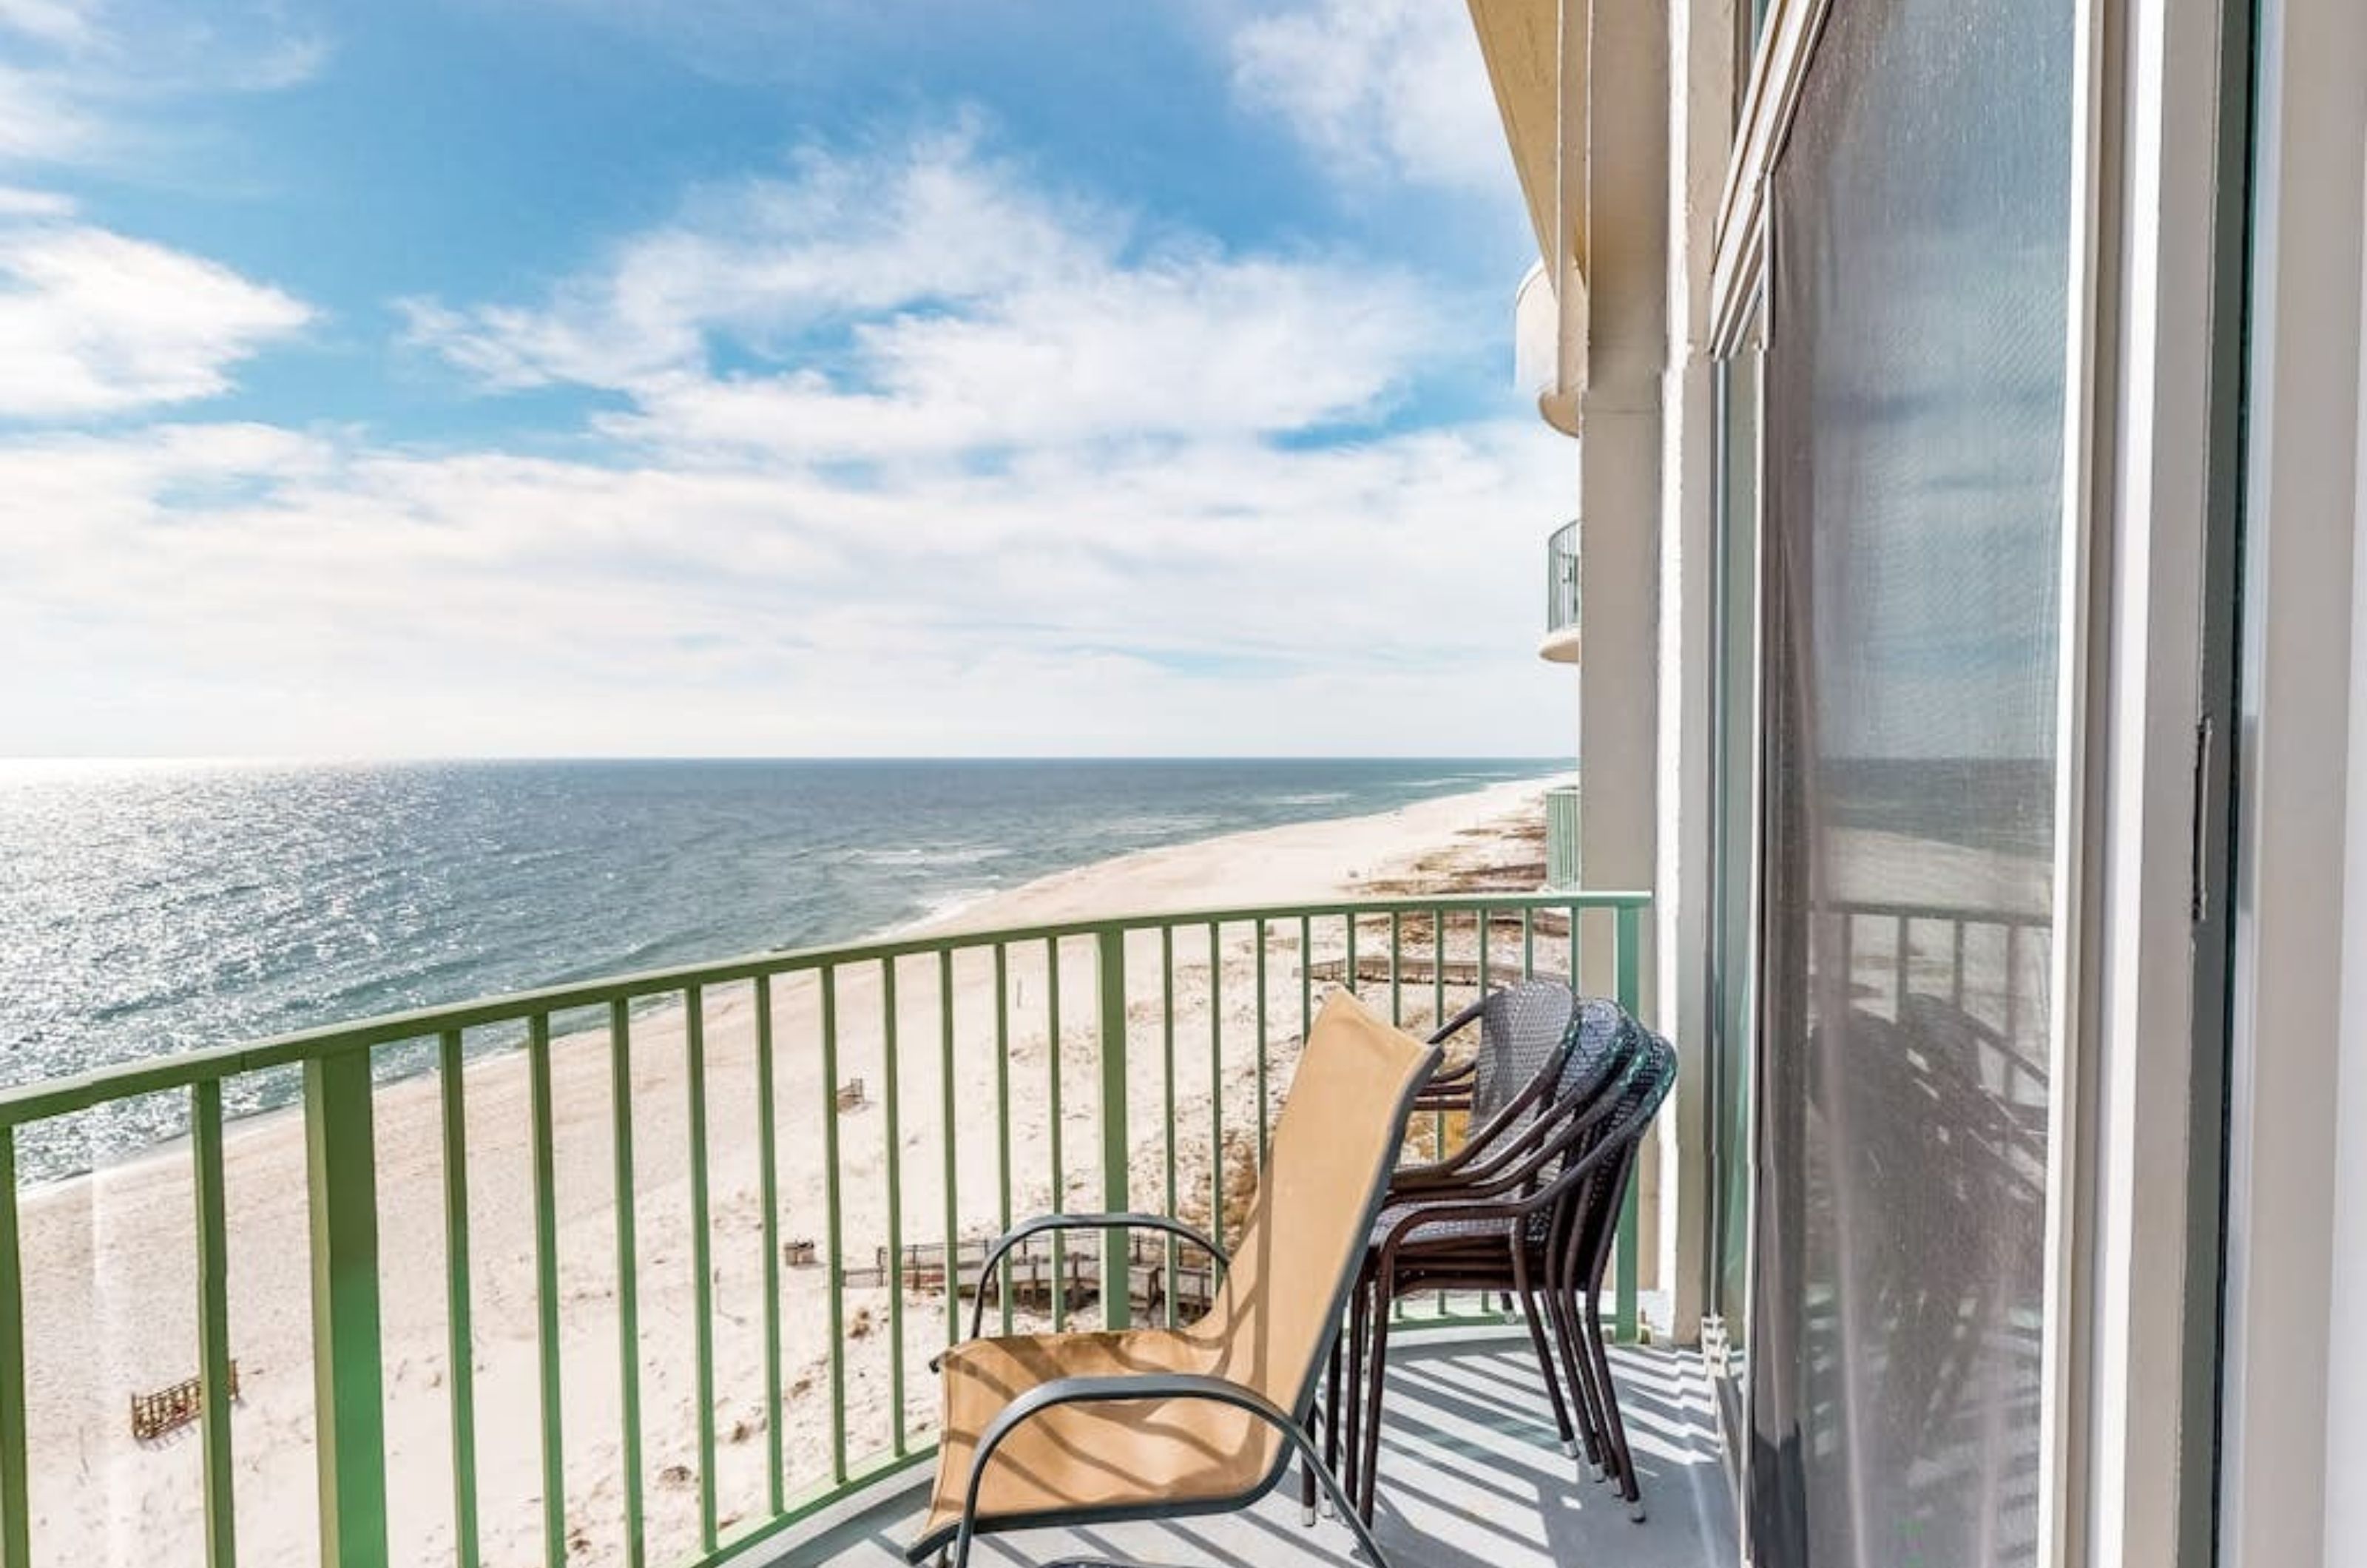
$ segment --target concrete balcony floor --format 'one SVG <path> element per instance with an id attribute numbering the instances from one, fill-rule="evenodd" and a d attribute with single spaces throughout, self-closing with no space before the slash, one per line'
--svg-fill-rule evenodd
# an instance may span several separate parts
<path id="1" fill-rule="evenodd" d="M 1730 1568 L 1738 1562 L 1735 1524 L 1709 1399 L 1697 1358 L 1654 1348 L 1614 1350 L 1622 1402 L 1649 1517 L 1637 1524 L 1607 1486 L 1579 1478 L 1577 1462 L 1562 1458 L 1526 1338 L 1492 1337 L 1452 1343 L 1402 1343 L 1393 1350 L 1380 1476 L 1379 1540 L 1398 1568 L 1544 1568 L 1597 1562 L 1628 1568 Z M 1300 1527 L 1296 1475 L 1255 1508 L 1239 1515 L 987 1538 L 971 1560 L 995 1568 L 1112 1562 L 1198 1568 L 1346 1568 L 1356 1562 L 1346 1530 L 1327 1518 L 1311 1530 Z M 899 1563 L 921 1497 L 915 1489 L 790 1553 L 787 1561 L 825 1568 L 889 1568 Z"/>

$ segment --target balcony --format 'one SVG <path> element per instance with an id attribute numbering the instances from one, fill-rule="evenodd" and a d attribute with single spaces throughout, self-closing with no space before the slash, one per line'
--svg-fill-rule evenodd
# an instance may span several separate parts
<path id="1" fill-rule="evenodd" d="M 1576 663 L 1580 660 L 1580 543 L 1579 521 L 1574 520 L 1555 530 L 1547 541 L 1547 605 L 1546 632 L 1538 649 L 1540 657 L 1551 662 Z"/>
<path id="2" fill-rule="evenodd" d="M 1587 297 L 1584 276 L 1574 266 L 1565 274 L 1575 293 L 1568 313 L 1543 263 L 1533 265 L 1517 287 L 1514 302 L 1515 380 L 1522 390 L 1534 395 L 1540 415 L 1550 427 L 1573 438 L 1581 434 L 1581 403 L 1588 375 Z"/>
<path id="3" fill-rule="evenodd" d="M 1152 1208 L 1226 1235 L 1239 1221 L 1319 996 L 1340 985 L 1417 1032 L 1512 977 L 1573 972 L 1601 934 L 1613 971 L 1581 982 L 1634 1002 L 1646 896 L 1556 893 L 1377 900 L 1167 914 L 781 952 L 417 1011 L 0 1090 L 0 1562 L 67 1562 L 144 1534 L 204 1540 L 209 1562 L 657 1563 L 878 1559 L 933 1450 L 935 1390 L 925 1365 L 980 1301 L 1006 1330 L 1172 1321 L 1195 1303 L 1193 1261 L 1169 1249 L 1056 1240 L 989 1278 L 965 1261 L 1014 1217 L 1056 1207 Z M 1516 1334 L 1481 1301 L 1445 1297 L 1410 1306 L 1382 1498 L 1412 1562 L 1562 1561 L 1584 1532 L 1699 1562 L 1706 1398 L 1684 1358 L 1631 1349 L 1625 1361 L 1657 1525 L 1639 1534 L 1608 1494 L 1569 1484 Z M 85 1413 L 121 1402 L 79 1353 L 83 1328 L 98 1310 L 139 1313 L 177 1431 L 158 1441 L 76 1442 Z M 140 1101 L 169 1111 L 187 1138 L 139 1164 L 57 1187 L 31 1183 L 87 1125 Z M 1634 1340 L 1641 1291 L 1633 1190 L 1617 1245 L 1612 1321 Z M 92 1238 L 111 1186 L 136 1183 L 166 1220 Z M 1242 1550 L 1236 1561 L 1287 1561 L 1345 1532 L 1272 1537 L 1274 1501 L 1233 1527 L 1291 1551 Z M 1436 1120 L 1410 1139 L 1419 1158 L 1450 1139 Z"/>

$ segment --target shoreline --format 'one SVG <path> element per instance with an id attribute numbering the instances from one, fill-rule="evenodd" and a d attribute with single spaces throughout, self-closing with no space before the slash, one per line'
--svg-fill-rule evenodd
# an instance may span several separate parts
<path id="1" fill-rule="evenodd" d="M 1271 834 L 1286 840 L 1311 830 L 1399 821 L 1407 815 L 1500 797 L 1515 798 L 1576 781 L 1574 769 L 1432 796 L 1384 810 L 1308 818 L 1258 828 L 1232 829 L 1090 860 L 1004 886 L 953 889 L 924 900 L 921 912 L 828 942 L 780 943 L 736 950 L 642 970 L 629 967 L 572 980 L 541 982 L 522 991 L 494 991 L 484 996 L 527 995 L 711 965 L 729 965 L 743 958 L 864 947 L 910 939 L 992 929 L 982 917 L 1006 904 L 1024 911 L 1040 891 L 1083 879 L 1096 883 L 1138 864 L 1156 867 L 1174 857 L 1202 858 Z M 186 1129 L 49 1173 L 19 1190 L 28 1199 L 66 1183 L 106 1178 L 109 1173 L 187 1150 L 190 1134 Z M 365 1014 L 261 1036 L 242 1036 L 195 1050 L 239 1049 L 259 1039 L 275 1039 L 321 1029 L 357 1027 L 381 1017 L 463 1006 L 480 998 L 473 996 L 427 1002 L 385 1015 Z M 300 1107 L 300 1092 L 284 1100 L 225 1114 L 224 1132 L 229 1137 Z M 1067 917 L 1089 921 L 1107 915 L 1188 912 L 1159 905 L 1133 904 Z M 517 1054 L 526 1043 L 521 1035 L 515 1043 L 478 1047 L 468 1055 L 469 1066 Z M 389 1083 L 432 1076 L 436 1070 L 431 1053 L 381 1081 Z M 637 1021 L 663 1012 L 674 1004 L 645 997 L 632 1003 Z M 1233 904 L 1307 901 L 1299 889 L 1268 900 L 1227 900 Z M 101 1071 L 123 1070 L 162 1058 L 135 1057 L 107 1065 Z M 1012 926 L 1059 923 L 1022 915 Z M 17 1088 L 32 1088 L 45 1081 L 36 1077 Z M 425 1035 L 409 1044 L 425 1048 Z"/>
<path id="2" fill-rule="evenodd" d="M 838 1114 L 838 1168 L 822 1170 L 818 1151 L 835 1084 L 823 1070 L 813 976 L 787 976 L 772 986 L 781 1242 L 822 1241 L 834 1191 L 841 1259 L 869 1260 L 873 1247 L 994 1231 L 1003 1205 L 993 1122 L 1004 1121 L 1016 1160 L 1007 1201 L 1019 1213 L 1093 1196 L 1098 1156 L 1095 991 L 1082 950 L 1060 964 L 1071 988 L 1053 1046 L 1040 943 L 1012 953 L 1016 994 L 997 996 L 983 962 L 910 963 L 891 1011 L 874 961 L 840 982 L 836 1079 L 899 1080 L 900 1201 L 890 1217 L 884 1193 L 888 1127 L 878 1098 Z M 184 1379 L 196 1366 L 196 1292 L 187 1163 L 162 1145 L 26 1192 L 23 1209 L 37 1546 L 83 1562 L 151 1561 L 202 1529 L 199 1444 L 131 1442 L 122 1399 Z M 1513 781 L 1374 813 L 1239 831 L 1090 862 L 888 932 L 897 940 L 1153 912 L 1452 890 L 1458 875 L 1533 890 L 1544 793 L 1563 776 Z M 234 1422 L 240 1544 L 262 1561 L 310 1551 L 314 1519 L 304 1123 L 285 1105 L 237 1120 L 225 1137 L 232 1337 L 243 1383 Z M 539 1545 L 537 1303 L 527 1056 L 513 1048 L 477 1055 L 464 1072 L 479 1482 L 488 1563 L 535 1560 Z M 583 1537 L 571 1562 L 621 1561 L 614 1075 L 606 1029 L 554 1028 L 549 1078 L 570 1516 Z M 440 1077 L 431 1070 L 380 1083 L 376 1100 L 388 1456 L 399 1560 L 449 1554 L 451 1525 Z M 633 1018 L 629 1065 L 647 1499 L 653 1551 L 695 1534 L 697 1432 L 684 1016 L 678 1005 Z M 1147 1201 L 1162 1196 L 1161 1096 L 1174 1095 L 1179 1207 L 1217 1202 L 1210 1145 L 1184 1141 L 1218 1103 L 1228 1130 L 1253 1127 L 1259 1100 L 1244 1050 L 1252 1017 L 1291 1035 L 1302 999 L 1295 974 L 1259 992 L 1244 934 L 1183 931 L 1173 942 L 1177 1033 L 1195 1041 L 1165 1085 L 1143 985 L 1162 956 L 1156 932 L 1128 942 L 1132 1181 Z M 716 1307 L 717 1493 L 724 1515 L 760 1510 L 765 1471 L 753 994 L 745 985 L 714 987 L 702 1009 L 708 1081 L 708 1247 Z M 855 1449 L 887 1438 L 889 1318 L 901 1312 L 913 1427 L 934 1420 L 934 1384 L 916 1370 L 944 1339 L 942 1301 L 847 1289 L 846 1397 Z M 793 1488 L 823 1461 L 829 1416 L 808 1408 L 828 1380 L 824 1269 L 780 1270 L 785 1450 Z M 1070 1160 L 1058 1195 L 1047 1160 L 1055 1102 Z M 1295 1058 L 1295 1036 L 1265 1047 L 1277 1075 Z M 1010 1047 L 994 1052 L 999 1001 Z M 1222 1016 L 1206 1005 L 1220 976 Z"/>

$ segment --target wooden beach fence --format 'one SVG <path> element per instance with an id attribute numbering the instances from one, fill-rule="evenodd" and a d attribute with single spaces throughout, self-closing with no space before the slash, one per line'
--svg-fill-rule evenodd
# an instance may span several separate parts
<path id="1" fill-rule="evenodd" d="M 193 1377 L 149 1393 L 134 1393 L 130 1399 L 131 1430 L 136 1441 L 153 1441 L 197 1420 L 203 1411 L 202 1379 Z M 239 1364 L 234 1359 L 229 1362 L 229 1393 L 233 1404 L 240 1398 Z"/>
<path id="2" fill-rule="evenodd" d="M 1017 1304 L 1048 1310 L 1056 1288 L 1061 1289 L 1064 1306 L 1073 1311 L 1098 1299 L 1102 1288 L 1097 1247 L 1070 1246 L 1057 1258 L 1048 1235 L 1021 1241 L 1005 1258 L 1013 1301 Z M 1168 1271 L 1163 1243 L 1156 1237 L 1135 1236 L 1129 1244 L 1129 1294 L 1133 1307 L 1149 1314 L 1166 1305 Z M 1215 1270 L 1206 1257 L 1189 1246 L 1180 1247 L 1175 1271 L 1175 1308 L 1180 1316 L 1206 1311 L 1215 1293 Z M 955 1250 L 957 1292 L 964 1298 L 977 1297 L 982 1289 L 988 1301 L 999 1303 L 1004 1267 L 980 1280 L 991 1241 L 977 1237 L 958 1243 Z M 903 1247 L 900 1272 L 905 1292 L 933 1293 L 944 1291 L 946 1251 L 942 1244 L 925 1243 Z M 889 1276 L 889 1250 L 881 1247 L 867 1264 L 850 1265 L 842 1271 L 847 1287 L 885 1289 Z"/>

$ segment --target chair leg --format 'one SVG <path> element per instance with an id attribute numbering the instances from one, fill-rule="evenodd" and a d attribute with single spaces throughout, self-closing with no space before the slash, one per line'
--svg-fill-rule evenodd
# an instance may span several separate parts
<path id="1" fill-rule="evenodd" d="M 1529 1279 L 1524 1247 L 1514 1247 L 1514 1270 L 1516 1287 L 1541 1374 L 1547 1391 L 1564 1456 L 1575 1457 L 1578 1450 L 1569 1410 L 1564 1397 L 1561 1377 L 1555 1368 L 1545 1328 L 1539 1317 L 1540 1305 L 1536 1291 Z"/>
<path id="2" fill-rule="evenodd" d="M 1599 1482 L 1607 1478 L 1609 1465 L 1608 1446 L 1603 1416 L 1602 1391 L 1594 1384 L 1591 1356 L 1584 1349 L 1583 1332 L 1577 1305 L 1574 1260 L 1566 1250 L 1558 1262 L 1560 1279 L 1543 1293 L 1550 1314 L 1555 1340 L 1575 1395 L 1580 1413 L 1585 1462 L 1589 1477 Z"/>
<path id="3" fill-rule="evenodd" d="M 1326 1391 L 1322 1404 L 1325 1438 L 1324 1463 L 1335 1474 L 1340 1474 L 1342 1424 L 1342 1397 L 1343 1363 L 1350 1329 L 1344 1323 L 1332 1340 L 1326 1376 Z M 1323 1500 L 1327 1507 L 1329 1501 L 1327 1492 Z M 1360 1286 L 1355 1293 L 1362 1294 Z"/>
<path id="4" fill-rule="evenodd" d="M 1631 1518 L 1643 1523 L 1646 1514 L 1631 1451 L 1618 1407 L 1602 1322 L 1598 1293 L 1590 1295 L 1587 1305 L 1590 1349 L 1600 1380 L 1605 1404 L 1605 1415 L 1621 1494 L 1629 1505 Z"/>
<path id="5" fill-rule="evenodd" d="M 1581 1349 L 1580 1331 L 1573 1319 L 1569 1294 L 1558 1288 L 1543 1292 L 1555 1344 L 1565 1374 L 1572 1387 L 1580 1414 L 1580 1452 L 1588 1477 L 1599 1481 L 1604 1478 L 1606 1462 L 1599 1401 L 1591 1374 L 1590 1359 Z"/>
<path id="6" fill-rule="evenodd" d="M 1342 1322 L 1337 1334 L 1332 1334 L 1332 1349 L 1331 1360 L 1323 1371 L 1323 1465 L 1334 1475 L 1340 1472 L 1340 1368 L 1347 1355 L 1347 1322 Z M 1327 1516 L 1331 1513 L 1331 1492 L 1320 1490 L 1315 1505 Z"/>
<path id="7" fill-rule="evenodd" d="M 1353 1296 L 1346 1361 L 1346 1391 L 1337 1416 L 1344 1425 L 1343 1469 L 1340 1472 L 1345 1491 L 1351 1500 L 1361 1497 L 1361 1444 L 1365 1413 L 1363 1394 L 1363 1365 L 1371 1301 L 1371 1286 L 1358 1288 Z"/>
<path id="8" fill-rule="evenodd" d="M 1376 1498 L 1376 1474 L 1380 1450 L 1388 1331 L 1388 1303 L 1393 1299 L 1386 1277 L 1376 1289 L 1370 1325 L 1371 1336 L 1368 1393 L 1358 1474 L 1360 1516 L 1369 1529 L 1375 1516 Z"/>

